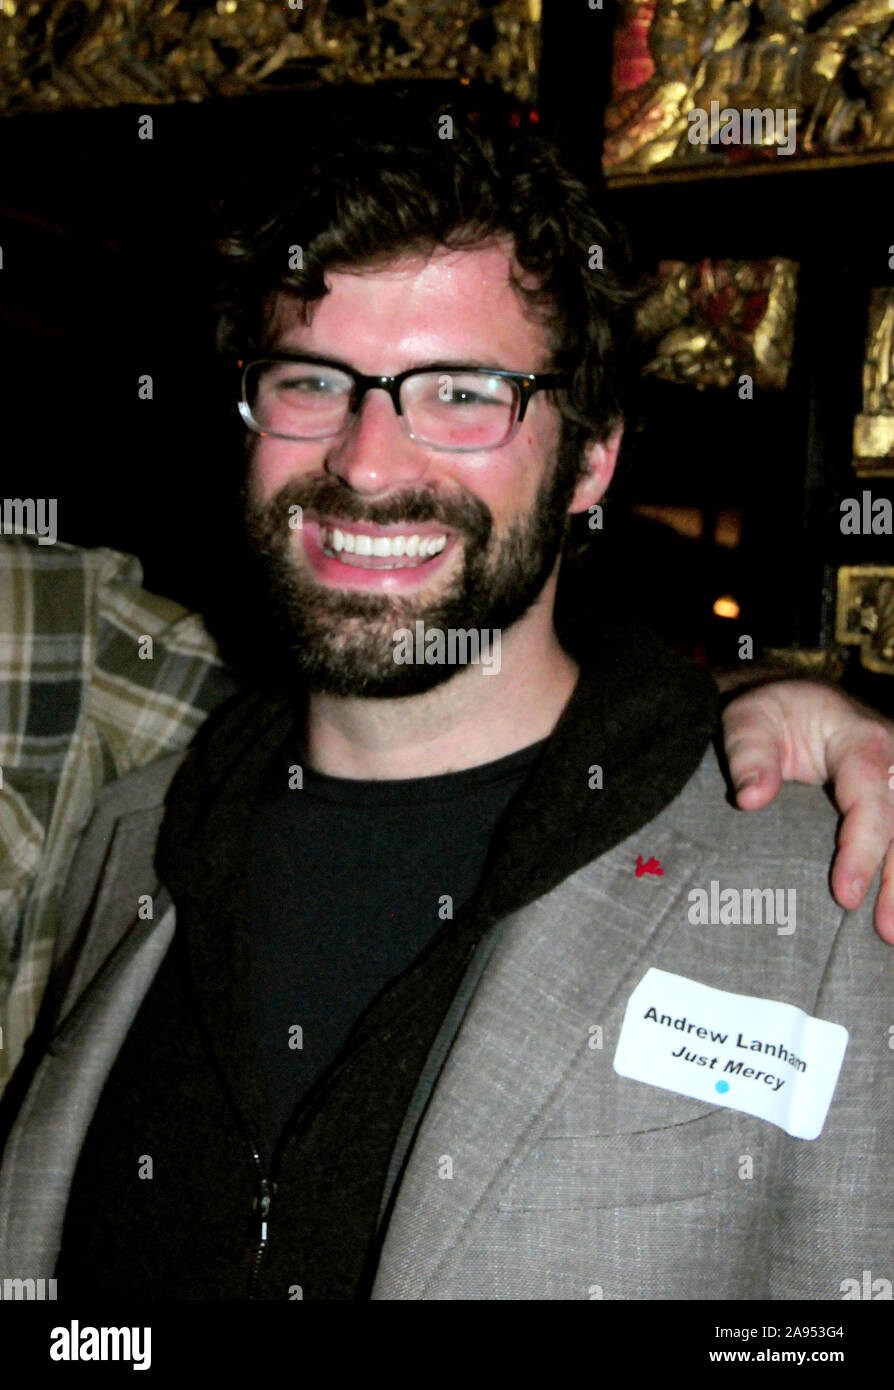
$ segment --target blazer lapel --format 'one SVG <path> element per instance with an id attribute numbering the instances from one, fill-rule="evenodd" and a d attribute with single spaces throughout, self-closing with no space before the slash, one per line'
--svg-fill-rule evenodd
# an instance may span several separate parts
<path id="1" fill-rule="evenodd" d="M 498 1203 L 497 1187 L 537 1136 L 543 1113 L 590 1042 L 590 1025 L 603 1023 L 621 992 L 629 995 L 642 974 L 641 959 L 659 933 L 677 894 L 667 892 L 660 877 L 635 877 L 636 851 L 628 840 L 501 924 L 501 932 L 435 1083 L 408 1160 L 384 1243 L 372 1295 L 373 1299 L 438 1298 L 439 1275 L 475 1223 L 480 1208 Z M 672 853 L 669 833 L 656 829 L 649 837 L 649 855 Z M 431 1052 L 445 1051 L 441 1037 Z"/>
<path id="2" fill-rule="evenodd" d="M 172 904 L 158 920 L 138 920 L 104 965 L 94 984 L 66 1017 L 39 1066 L 5 1147 L 0 1178 L 0 1277 L 25 1272 L 29 1278 L 53 1276 L 71 1184 L 80 1150 L 102 1089 L 124 1039 L 172 939 L 175 927 L 175 910 Z"/>

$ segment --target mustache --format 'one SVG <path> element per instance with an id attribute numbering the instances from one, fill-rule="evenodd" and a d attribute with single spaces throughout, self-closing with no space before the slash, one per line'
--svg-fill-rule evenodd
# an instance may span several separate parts
<path id="1" fill-rule="evenodd" d="M 379 501 L 367 501 L 333 477 L 303 479 L 287 483 L 268 501 L 261 503 L 247 490 L 246 500 L 249 511 L 269 519 L 288 516 L 290 507 L 297 505 L 305 512 L 334 516 L 346 521 L 385 526 L 403 523 L 438 523 L 469 536 L 475 544 L 486 544 L 494 526 L 492 514 L 481 500 L 466 493 L 459 496 L 442 496 L 431 491 L 406 489 Z"/>

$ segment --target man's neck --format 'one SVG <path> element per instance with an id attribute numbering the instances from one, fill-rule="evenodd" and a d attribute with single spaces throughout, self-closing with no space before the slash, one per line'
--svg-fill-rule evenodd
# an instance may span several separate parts
<path id="1" fill-rule="evenodd" d="M 313 691 L 309 696 L 305 732 L 305 755 L 312 769 L 331 776 L 376 780 L 410 779 L 462 770 L 490 763 L 550 736 L 575 687 L 579 673 L 577 664 L 559 644 L 552 622 L 552 604 L 538 604 L 502 636 L 500 669 L 488 675 L 482 665 L 469 665 L 425 694 L 397 699 L 341 698 Z"/>

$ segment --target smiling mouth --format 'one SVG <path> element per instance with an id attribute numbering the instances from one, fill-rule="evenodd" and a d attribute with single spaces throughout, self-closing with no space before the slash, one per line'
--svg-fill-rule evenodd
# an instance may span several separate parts
<path id="1" fill-rule="evenodd" d="M 355 567 L 367 569 L 388 569 L 417 568 L 425 564 L 443 551 L 448 542 L 446 533 L 422 534 L 411 531 L 384 536 L 376 536 L 328 525 L 321 525 L 319 532 L 321 548 L 327 557 Z"/>

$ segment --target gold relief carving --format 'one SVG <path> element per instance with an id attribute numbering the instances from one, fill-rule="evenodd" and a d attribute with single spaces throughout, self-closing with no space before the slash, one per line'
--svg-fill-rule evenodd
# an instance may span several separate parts
<path id="1" fill-rule="evenodd" d="M 778 117 L 774 133 L 764 127 L 759 140 L 691 143 L 689 112 L 730 109 L 734 112 L 796 111 L 795 157 L 812 158 L 894 148 L 894 8 L 884 0 L 764 0 L 622 0 L 614 41 L 612 96 L 607 108 L 603 166 L 609 177 L 642 175 L 665 169 L 691 169 L 771 161 L 786 168 Z"/>
<path id="2" fill-rule="evenodd" d="M 746 373 L 758 389 L 784 389 L 791 361 L 796 300 L 797 264 L 781 257 L 759 262 L 703 261 L 696 264 L 668 261 L 659 264 L 656 286 L 638 308 L 637 328 L 646 342 L 655 344 L 645 372 L 669 381 L 703 387 L 728 387 Z"/>
<path id="3" fill-rule="evenodd" d="M 861 665 L 876 673 L 894 675 L 894 567 L 865 565 L 839 567 L 837 581 L 836 642 L 859 645 Z"/>
<path id="4" fill-rule="evenodd" d="M 871 290 L 869 318 L 862 378 L 863 410 L 855 419 L 853 441 L 854 467 L 858 476 L 894 476 L 894 290 L 884 287 Z"/>
<path id="5" fill-rule="evenodd" d="M 404 78 L 482 78 L 496 82 L 521 101 L 534 100 L 539 57 L 541 0 L 366 0 L 364 17 L 350 17 L 361 5 L 335 0 L 304 0 L 300 8 L 282 0 L 56 0 L 52 3 L 0 0 L 0 110 L 11 113 L 136 103 L 150 105 L 296 89 L 341 82 L 367 83 Z"/>
<path id="6" fill-rule="evenodd" d="M 813 678 L 839 682 L 846 668 L 848 657 L 847 649 L 839 646 L 827 648 L 763 648 L 761 666 L 777 667 L 781 673 L 789 677 L 807 679 Z"/>

